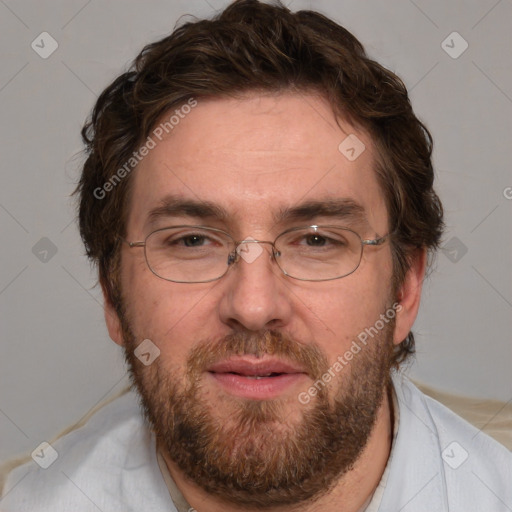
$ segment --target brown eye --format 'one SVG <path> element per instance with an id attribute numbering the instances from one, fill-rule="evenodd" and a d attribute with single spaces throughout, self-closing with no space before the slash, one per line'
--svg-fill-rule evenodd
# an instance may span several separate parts
<path id="1" fill-rule="evenodd" d="M 327 239 L 325 237 L 315 234 L 307 237 L 306 240 L 307 245 L 312 246 L 323 246 L 327 243 Z"/>
<path id="2" fill-rule="evenodd" d="M 206 237 L 201 235 L 190 235 L 181 238 L 181 239 L 177 240 L 187 247 L 195 247 L 202 246 L 206 239 Z"/>

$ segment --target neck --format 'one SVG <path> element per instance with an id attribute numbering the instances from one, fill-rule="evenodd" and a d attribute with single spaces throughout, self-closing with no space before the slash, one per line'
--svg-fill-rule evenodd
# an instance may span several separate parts
<path id="1" fill-rule="evenodd" d="M 383 474 L 390 454 L 393 431 L 393 411 L 390 393 L 386 393 L 379 409 L 376 422 L 368 441 L 361 455 L 351 470 L 344 474 L 330 491 L 313 502 L 300 503 L 284 507 L 268 508 L 266 512 L 362 512 L 364 507 L 375 491 Z M 159 448 L 171 475 L 178 488 L 192 508 L 200 512 L 239 512 L 241 506 L 223 500 L 219 497 L 207 493 L 184 475 L 174 463 L 165 449 L 161 445 Z M 262 509 L 244 506 L 244 510 L 248 512 L 255 512 Z"/>

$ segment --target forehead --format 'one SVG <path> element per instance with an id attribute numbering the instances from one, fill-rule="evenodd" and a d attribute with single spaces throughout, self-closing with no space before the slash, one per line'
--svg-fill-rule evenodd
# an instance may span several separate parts
<path id="1" fill-rule="evenodd" d="M 276 222 L 279 213 L 306 204 L 343 200 L 360 206 L 372 230 L 384 233 L 387 224 L 384 200 L 376 179 L 374 149 L 370 138 L 347 123 L 336 119 L 329 104 L 323 98 L 310 94 L 289 93 L 266 95 L 251 93 L 240 98 L 198 99 L 197 104 L 189 113 L 174 118 L 172 128 L 160 140 L 152 133 L 155 145 L 134 170 L 132 194 L 127 231 L 142 236 L 155 217 L 154 212 L 170 197 L 191 202 L 205 202 L 225 213 L 220 220 L 231 228 L 263 230 Z M 166 114 L 161 121 L 169 120 L 170 114 Z"/>

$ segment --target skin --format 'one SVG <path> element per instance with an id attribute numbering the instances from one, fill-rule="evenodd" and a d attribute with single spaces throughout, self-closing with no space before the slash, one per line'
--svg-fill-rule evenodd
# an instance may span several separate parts
<path id="1" fill-rule="evenodd" d="M 272 215 L 281 208 L 294 206 L 306 200 L 350 198 L 364 207 L 368 225 L 357 230 L 363 238 L 374 238 L 389 233 L 385 203 L 374 172 L 374 150 L 371 138 L 342 120 L 338 126 L 329 104 L 319 96 L 287 92 L 279 95 L 247 94 L 238 99 L 198 99 L 198 105 L 144 159 L 133 174 L 133 187 L 126 233 L 129 241 L 143 240 L 151 230 L 175 224 L 205 224 L 226 230 L 238 241 L 250 237 L 260 240 L 272 240 L 288 226 L 327 223 L 345 224 L 332 218 L 313 217 L 307 222 L 276 224 Z M 200 284 L 177 284 L 157 278 L 147 267 L 142 249 L 123 248 L 121 260 L 121 284 L 132 326 L 140 339 L 150 338 L 161 350 L 159 363 L 165 371 L 184 375 L 186 358 L 199 340 L 221 337 L 238 330 L 258 331 L 276 328 L 304 345 L 313 339 L 331 364 L 350 347 L 352 340 L 365 328 L 374 324 L 391 300 L 392 261 L 389 242 L 379 247 L 365 247 L 360 267 L 352 274 L 342 279 L 323 282 L 302 282 L 283 275 L 265 250 L 252 264 L 241 260 L 219 281 Z M 300 511 L 334 511 L 357 512 L 378 485 L 389 456 L 392 418 L 390 404 L 387 396 L 380 408 L 375 426 L 364 450 L 353 469 L 344 475 L 330 492 L 313 503 L 305 503 L 285 509 Z M 402 307 L 396 318 L 393 340 L 397 344 L 405 338 L 417 316 L 425 267 L 425 251 L 417 251 L 404 281 L 396 296 Z M 152 228 L 146 222 L 148 213 L 168 194 L 194 200 L 209 200 L 229 212 L 228 219 L 199 219 L 184 215 L 161 219 Z M 209 495 L 181 474 L 168 456 L 164 454 L 170 473 L 188 502 L 200 512 L 233 511 L 240 509 Z M 283 415 L 288 425 L 298 421 L 305 410 L 296 397 L 313 383 L 307 378 L 282 393 Z M 204 393 L 209 397 L 212 413 L 227 421 L 232 411 L 231 396 L 220 389 L 213 379 L 205 380 Z M 353 163 L 338 151 L 338 146 L 351 132 L 364 142 L 366 149 Z M 120 345 L 124 343 L 119 319 L 112 305 L 106 300 L 105 315 L 110 337 Z"/>

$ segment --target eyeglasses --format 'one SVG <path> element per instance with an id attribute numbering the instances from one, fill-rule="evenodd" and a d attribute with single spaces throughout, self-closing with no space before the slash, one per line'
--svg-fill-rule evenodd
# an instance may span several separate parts
<path id="1" fill-rule="evenodd" d="M 273 242 L 248 239 L 236 242 L 231 235 L 217 228 L 191 225 L 180 225 L 159 229 L 149 234 L 144 241 L 132 242 L 122 239 L 130 248 L 144 247 L 145 258 L 149 268 L 154 274 L 162 279 L 178 283 L 205 283 L 221 279 L 241 257 L 249 263 L 261 255 L 262 249 L 251 249 L 250 244 L 269 244 L 272 249 L 272 257 L 282 272 L 290 278 L 306 281 L 324 281 L 342 278 L 354 272 L 360 266 L 364 245 L 381 246 L 390 235 L 374 239 L 362 239 L 360 235 L 351 229 L 332 225 L 315 225 L 304 227 L 294 227 L 283 232 Z"/>

